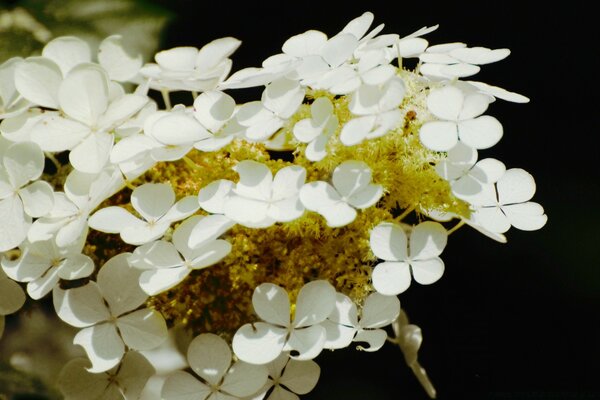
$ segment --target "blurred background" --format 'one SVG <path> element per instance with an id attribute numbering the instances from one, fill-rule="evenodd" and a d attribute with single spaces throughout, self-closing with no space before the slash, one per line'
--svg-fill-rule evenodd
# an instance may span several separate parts
<path id="1" fill-rule="evenodd" d="M 424 339 L 419 358 L 437 389 L 439 399 L 600 399 L 600 255 L 600 174 L 598 168 L 598 50 L 591 42 L 593 23 L 592 12 L 574 2 L 553 7 L 537 7 L 521 2 L 423 4 L 405 2 L 371 1 L 357 6 L 339 2 L 246 2 L 241 5 L 223 1 L 206 3 L 189 0 L 123 1 L 29 0 L 0 3 L 0 59 L 16 54 L 23 56 L 42 47 L 48 35 L 80 34 L 100 39 L 111 33 L 124 33 L 149 60 L 155 50 L 186 45 L 200 47 L 218 37 L 233 36 L 244 41 L 233 57 L 235 70 L 258 65 L 268 56 L 279 52 L 286 38 L 313 28 L 333 36 L 349 21 L 367 11 L 375 13 L 375 24 L 385 23 L 384 33 L 409 34 L 423 26 L 440 25 L 438 30 L 426 36 L 431 44 L 460 41 L 472 46 L 511 49 L 512 55 L 499 63 L 484 66 L 476 79 L 530 96 L 529 104 L 514 104 L 498 100 L 487 111 L 502 122 L 505 135 L 499 144 L 479 156 L 499 158 L 509 167 L 522 167 L 536 178 L 537 192 L 533 200 L 544 205 L 550 222 L 538 232 L 508 231 L 508 244 L 497 243 L 466 227 L 451 236 L 443 257 L 447 268 L 443 279 L 431 286 L 413 285 L 400 299 L 412 322 L 422 327 Z M 323 372 L 317 388 L 302 399 L 424 399 L 428 398 L 408 368 L 398 348 L 388 345 L 374 355 L 349 349 L 321 354 L 317 360 Z M 238 102 L 254 98 L 261 92 L 231 92 Z M 18 346 L 2 341 L 0 359 Z M 23 28 L 28 17 L 39 22 L 37 29 Z M 46 398 L 24 395 L 18 398 Z"/>

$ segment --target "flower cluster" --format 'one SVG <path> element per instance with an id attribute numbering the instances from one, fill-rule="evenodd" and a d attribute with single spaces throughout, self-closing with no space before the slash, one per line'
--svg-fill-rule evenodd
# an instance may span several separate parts
<path id="1" fill-rule="evenodd" d="M 536 186 L 531 174 L 491 158 L 478 159 L 478 151 L 494 146 L 504 136 L 501 123 L 485 112 L 496 99 L 524 103 L 527 97 L 471 79 L 483 65 L 508 57 L 509 51 L 452 43 L 431 46 L 422 36 L 438 28 L 426 27 L 409 35 L 382 34 L 383 25 L 370 29 L 374 16 L 367 11 L 331 37 L 311 29 L 284 42 L 281 53 L 265 59 L 260 67 L 242 69 L 232 74 L 232 54 L 242 42 L 230 37 L 217 39 L 201 48 L 179 47 L 157 53 L 154 63 L 143 65 L 141 58 L 129 55 L 118 36 L 108 37 L 96 51 L 77 37 L 60 37 L 49 42 L 38 57 L 14 58 L 0 65 L 0 306 L 0 319 L 20 308 L 26 300 L 20 282 L 33 300 L 51 297 L 58 318 L 79 329 L 72 342 L 85 350 L 85 357 L 66 363 L 57 384 L 67 399 L 183 399 L 295 399 L 314 388 L 321 370 L 313 360 L 324 349 L 340 349 L 353 345 L 365 351 L 378 351 L 388 341 L 399 345 L 408 363 L 431 396 L 436 393 L 415 356 L 422 339 L 419 327 L 408 324 L 397 296 L 407 290 L 413 281 L 426 286 L 442 278 L 446 266 L 440 257 L 450 234 L 465 224 L 502 243 L 509 228 L 537 230 L 548 220 L 541 205 L 531 202 Z M 150 354 L 166 346 L 176 327 L 189 333 L 187 361 L 169 370 Z M 250 87 L 264 87 L 260 100 L 238 104 L 229 92 Z M 172 91 L 190 91 L 191 104 L 170 104 Z M 415 58 L 416 69 L 404 68 L 403 60 Z"/>

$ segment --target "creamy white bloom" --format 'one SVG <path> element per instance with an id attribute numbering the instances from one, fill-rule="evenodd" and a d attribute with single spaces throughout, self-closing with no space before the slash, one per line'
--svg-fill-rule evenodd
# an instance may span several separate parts
<path id="1" fill-rule="evenodd" d="M 318 97 L 311 105 L 311 118 L 307 118 L 299 121 L 294 125 L 293 132 L 295 138 L 299 141 L 307 144 L 305 152 L 307 158 L 311 161 L 321 161 L 327 154 L 326 146 L 331 135 L 337 130 L 339 121 L 337 117 L 334 113 L 333 103 L 326 97 Z"/>
<path id="2" fill-rule="evenodd" d="M 384 188 L 380 185 L 371 183 L 371 170 L 365 162 L 350 160 L 342 163 L 335 168 L 332 177 L 333 186 L 326 182 L 322 181 L 311 182 L 304 185 L 300 191 L 300 199 L 306 209 L 319 213 L 327 220 L 327 224 L 331 227 L 340 227 L 351 223 L 356 217 L 356 209 L 364 209 L 373 205 L 381 198 Z"/>
<path id="3" fill-rule="evenodd" d="M 147 183 L 135 188 L 131 195 L 131 204 L 134 209 L 143 219 L 138 218 L 122 207 L 113 206 L 100 209 L 89 218 L 88 223 L 91 228 L 107 233 L 119 233 L 122 240 L 128 244 L 139 245 L 147 243 L 162 237 L 172 223 L 182 220 L 196 212 L 199 206 L 196 196 L 186 196 L 175 203 L 175 194 L 170 184 L 162 183 Z"/>
<path id="4" fill-rule="evenodd" d="M 38 179 L 43 171 L 45 158 L 39 146 L 30 142 L 22 142 L 10 145 L 0 150 L 0 222 L 0 252 L 9 250 L 19 245 L 25 240 L 33 218 L 44 216 L 51 210 L 54 204 L 54 195 L 53 190 L 49 183 Z"/>
<path id="5" fill-rule="evenodd" d="M 0 65 L 0 120 L 16 116 L 24 112 L 30 107 L 31 103 L 26 99 L 22 97 L 16 89 L 14 80 L 15 70 L 19 64 L 23 63 L 23 59 L 19 57 L 15 57 L 6 61 Z"/>
<path id="6" fill-rule="evenodd" d="M 81 253 L 87 237 L 87 232 L 78 237 L 76 241 L 64 247 L 57 246 L 54 237 L 47 240 L 33 242 L 25 241 L 20 247 L 20 255 L 15 261 L 3 256 L 1 263 L 2 269 L 13 279 L 20 282 L 27 282 L 27 291 L 30 297 L 37 300 L 43 297 L 57 286 L 60 280 L 72 280 L 79 279 L 89 276 L 94 270 L 94 262 L 90 257 Z"/>
<path id="7" fill-rule="evenodd" d="M 277 358 L 273 361 L 265 365 L 268 371 L 269 377 L 267 382 L 261 390 L 259 395 L 253 396 L 253 400 L 299 400 L 298 395 L 302 395 L 311 391 L 317 384 L 320 374 L 320 368 L 317 363 L 312 360 L 299 361 L 289 357 L 289 354 L 284 352 Z"/>
<path id="8" fill-rule="evenodd" d="M 92 281 L 81 287 L 65 290 L 58 288 L 53 291 L 53 302 L 57 315 L 68 324 L 82 329 L 75 335 L 74 344 L 82 346 L 92 364 L 88 371 L 98 373 L 110 370 L 120 363 L 126 351 L 126 347 L 135 350 L 148 350 L 158 346 L 167 338 L 167 328 L 163 317 L 155 310 L 139 307 L 144 304 L 148 296 L 137 286 L 141 271 L 129 266 L 127 260 L 131 253 L 122 253 L 112 258 L 100 269 L 96 282 Z"/>
<path id="9" fill-rule="evenodd" d="M 147 381 L 155 372 L 153 367 L 143 355 L 134 351 L 127 351 L 119 365 L 105 372 L 95 373 L 88 372 L 89 362 L 86 358 L 79 358 L 69 361 L 62 369 L 58 378 L 58 387 L 66 400 L 113 399 L 123 400 L 138 399 Z"/>
<path id="10" fill-rule="evenodd" d="M 252 300 L 255 312 L 264 322 L 257 322 L 253 324 L 246 324 L 239 328 L 234 337 L 232 344 L 234 352 L 239 359 L 254 364 L 266 364 L 276 359 L 284 351 L 290 351 L 293 359 L 306 360 L 315 358 L 322 350 L 326 339 L 326 330 L 321 324 L 333 311 L 335 304 L 335 289 L 327 281 L 317 280 L 305 284 L 300 290 L 297 299 L 293 321 L 291 317 L 290 302 L 287 292 L 279 286 L 269 283 L 263 283 L 255 289 Z"/>
<path id="11" fill-rule="evenodd" d="M 327 339 L 324 347 L 328 349 L 338 349 L 348 347 L 351 342 L 367 343 L 367 347 L 361 345 L 357 346 L 358 349 L 372 352 L 380 349 L 386 343 L 387 333 L 382 328 L 392 323 L 398 316 L 400 312 L 400 302 L 396 296 L 386 296 L 379 293 L 373 293 L 367 297 L 361 310 L 361 315 L 359 320 L 356 304 L 347 296 L 337 292 L 335 309 L 323 324 L 327 332 Z"/>
<path id="12" fill-rule="evenodd" d="M 429 111 L 440 120 L 427 122 L 422 126 L 419 133 L 421 141 L 427 148 L 437 151 L 446 151 L 452 149 L 459 140 L 465 144 L 476 149 L 484 149 L 494 146 L 501 138 L 503 134 L 502 124 L 495 118 L 487 115 L 483 115 L 493 98 L 476 92 L 465 92 L 456 86 L 450 85 L 441 88 L 432 90 L 428 95 L 427 104 Z"/>
<path id="13" fill-rule="evenodd" d="M 231 349 L 225 340 L 214 334 L 206 333 L 200 335 L 193 339 L 188 348 L 187 358 L 191 368 L 200 379 L 189 373 L 181 371 L 171 374 L 164 384 L 162 391 L 162 399 L 167 400 L 193 399 L 198 400 L 243 399 L 256 393 L 267 382 L 267 369 L 263 366 L 252 365 L 242 361 L 233 361 Z"/>
<path id="14" fill-rule="evenodd" d="M 413 227 L 409 238 L 401 225 L 386 222 L 378 224 L 371 232 L 370 239 L 371 249 L 376 256 L 384 261 L 376 266 L 372 274 L 373 287 L 382 295 L 396 295 L 402 293 L 410 286 L 412 276 L 419 284 L 431 284 L 440 279 L 444 271 L 444 263 L 439 257 L 447 243 L 447 233 L 443 226 L 437 222 L 427 221 Z"/>

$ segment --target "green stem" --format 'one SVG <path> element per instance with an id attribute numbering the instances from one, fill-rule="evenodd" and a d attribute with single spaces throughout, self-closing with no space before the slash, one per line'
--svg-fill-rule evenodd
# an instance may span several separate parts
<path id="1" fill-rule="evenodd" d="M 168 90 L 164 89 L 162 89 L 161 92 L 165 106 L 166 110 L 170 111 L 172 108 L 170 97 Z"/>
<path id="2" fill-rule="evenodd" d="M 447 234 L 448 236 L 462 227 L 465 223 L 464 219 L 463 221 L 462 219 L 461 221 L 454 226 L 454 227 L 447 231 Z"/>
<path id="3" fill-rule="evenodd" d="M 400 222 L 409 214 L 413 211 L 415 210 L 416 206 L 412 206 L 408 208 L 402 213 L 402 214 L 395 218 L 398 222 Z"/>

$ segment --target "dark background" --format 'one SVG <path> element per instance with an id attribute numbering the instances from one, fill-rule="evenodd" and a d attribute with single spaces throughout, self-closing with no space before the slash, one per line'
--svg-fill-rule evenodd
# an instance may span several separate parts
<path id="1" fill-rule="evenodd" d="M 445 4 L 376 1 L 354 6 L 339 2 L 282 2 L 278 5 L 253 1 L 241 6 L 226 2 L 154 1 L 175 12 L 175 18 L 163 36 L 162 49 L 189 44 L 198 47 L 220 36 L 234 36 L 244 42 L 233 56 L 235 70 L 260 64 L 267 56 L 280 52 L 281 45 L 289 37 L 313 28 L 334 36 L 350 20 L 368 10 L 375 13 L 375 24 L 386 23 L 385 33 L 409 34 L 421 27 L 441 24 L 438 30 L 426 36 L 431 44 L 460 41 L 472 46 L 512 49 L 512 55 L 500 63 L 484 66 L 476 79 L 527 95 L 532 100 L 527 105 L 496 101 L 487 112 L 501 120 L 506 136 L 492 149 L 481 153 L 481 158 L 492 156 L 504 161 L 508 168 L 522 167 L 535 176 L 538 190 L 533 200 L 543 204 L 550 222 L 538 232 L 508 231 L 508 244 L 499 244 L 466 227 L 453 234 L 442 257 L 447 265 L 444 277 L 432 286 L 413 285 L 401 298 L 402 306 L 425 333 L 420 359 L 437 389 L 439 399 L 600 399 L 600 353 L 599 349 L 600 261 L 596 251 L 600 245 L 600 193 L 597 164 L 598 46 L 590 41 L 597 23 L 591 11 L 570 1 L 554 7 L 502 2 L 459 3 Z M 303 399 L 424 399 L 428 398 L 406 366 L 399 349 L 387 344 L 379 353 L 369 354 L 348 349 L 323 353 L 317 360 L 323 369 L 318 387 Z M 243 94 L 232 91 L 234 98 L 244 101 Z"/>

